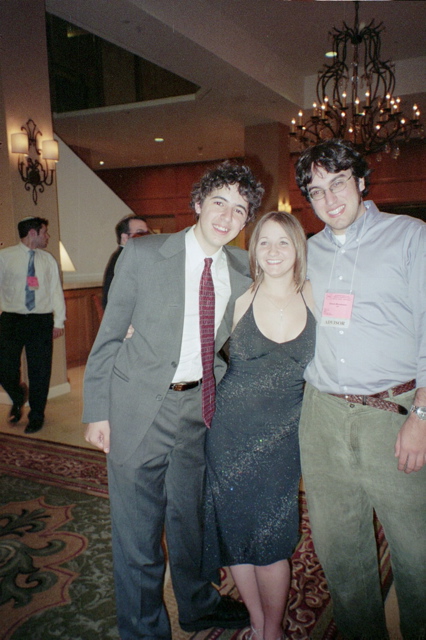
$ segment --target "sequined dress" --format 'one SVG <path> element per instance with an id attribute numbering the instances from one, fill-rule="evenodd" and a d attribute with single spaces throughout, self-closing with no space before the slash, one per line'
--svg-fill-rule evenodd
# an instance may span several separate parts
<path id="1" fill-rule="evenodd" d="M 308 308 L 305 328 L 296 339 L 280 344 L 266 338 L 256 326 L 252 304 L 234 330 L 230 342 L 230 365 L 217 390 L 216 411 L 206 442 L 206 484 L 203 573 L 213 581 L 219 567 L 246 563 L 258 565 L 266 565 L 291 556 L 299 536 L 298 489 L 301 471 L 299 455 L 298 428 L 303 391 L 303 371 L 313 356 L 315 339 L 315 320 Z"/>

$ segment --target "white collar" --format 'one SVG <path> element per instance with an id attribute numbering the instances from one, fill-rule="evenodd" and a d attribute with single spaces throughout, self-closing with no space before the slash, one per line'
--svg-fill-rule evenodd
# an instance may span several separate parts
<path id="1" fill-rule="evenodd" d="M 216 253 L 211 256 L 207 256 L 201 247 L 194 233 L 195 225 L 189 229 L 185 236 L 186 260 L 187 265 L 190 270 L 196 269 L 201 263 L 204 267 L 204 262 L 205 258 L 210 257 L 213 259 L 212 268 L 216 268 L 217 263 L 221 258 L 223 253 L 223 249 L 221 246 Z"/>

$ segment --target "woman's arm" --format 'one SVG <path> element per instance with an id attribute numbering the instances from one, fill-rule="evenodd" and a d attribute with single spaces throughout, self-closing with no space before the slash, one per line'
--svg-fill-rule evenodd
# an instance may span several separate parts
<path id="1" fill-rule="evenodd" d="M 315 316 L 315 305 L 312 288 L 311 282 L 308 280 L 306 280 L 303 286 L 302 290 L 303 296 L 307 305 L 311 311 L 314 316 Z"/>

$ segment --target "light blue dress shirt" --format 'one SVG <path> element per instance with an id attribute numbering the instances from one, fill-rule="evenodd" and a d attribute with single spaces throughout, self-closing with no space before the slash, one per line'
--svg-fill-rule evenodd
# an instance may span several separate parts
<path id="1" fill-rule="evenodd" d="M 308 241 L 308 277 L 312 283 L 317 315 L 319 321 L 326 291 L 354 293 L 352 317 L 348 328 L 323 326 L 318 321 L 315 357 L 305 372 L 305 379 L 322 392 L 342 394 L 374 394 L 415 378 L 419 387 L 426 387 L 426 223 L 414 218 L 380 212 L 372 201 L 365 201 L 366 212 L 347 229 L 345 243 L 341 245 L 327 225 L 323 230 Z"/>

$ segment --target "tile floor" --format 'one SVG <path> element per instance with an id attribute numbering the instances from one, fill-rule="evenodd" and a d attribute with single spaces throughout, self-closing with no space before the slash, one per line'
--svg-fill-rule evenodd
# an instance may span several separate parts
<path id="1" fill-rule="evenodd" d="M 77 367 L 68 370 L 68 376 L 71 388 L 71 392 L 48 400 L 45 416 L 45 423 L 41 431 L 34 434 L 29 434 L 31 438 L 57 442 L 82 447 L 93 448 L 83 438 L 84 426 L 81 422 L 83 404 L 82 397 L 82 387 L 84 371 L 84 367 Z M 10 405 L 0 404 L 0 432 L 10 433 L 27 437 L 24 431 L 27 421 L 28 406 L 24 408 L 21 420 L 17 425 L 8 424 Z"/>

